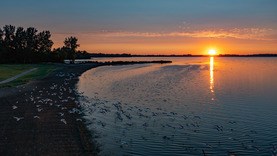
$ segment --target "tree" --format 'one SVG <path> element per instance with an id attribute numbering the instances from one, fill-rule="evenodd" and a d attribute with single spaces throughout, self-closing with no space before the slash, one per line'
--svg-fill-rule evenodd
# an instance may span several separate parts
<path id="1" fill-rule="evenodd" d="M 50 31 L 44 31 L 37 33 L 38 31 L 36 28 L 30 27 L 25 30 L 23 27 L 19 27 L 15 28 L 15 26 L 9 25 L 5 25 L 2 30 L 1 28 L 0 31 L 0 63 L 36 63 L 46 61 L 51 61 L 51 59 L 48 59 L 53 56 L 51 53 L 51 49 L 53 45 L 53 41 L 51 40 L 50 39 L 51 35 Z"/>
<path id="2" fill-rule="evenodd" d="M 50 39 L 51 35 L 50 31 L 42 31 L 44 32 L 40 32 L 37 36 L 38 44 L 38 51 L 43 52 L 50 52 L 53 45 L 53 41 L 51 40 Z"/>
<path id="3" fill-rule="evenodd" d="M 37 28 L 31 27 L 25 29 L 22 27 L 17 27 L 10 25 L 5 25 L 0 31 L 0 63 L 36 63 L 48 61 L 53 62 L 62 62 L 66 59 L 70 59 L 73 64 L 77 54 L 76 50 L 80 46 L 77 43 L 78 39 L 72 36 L 65 39 L 63 48 L 54 49 L 52 52 L 53 41 L 50 39 L 51 35 L 50 31 L 46 31 L 38 32 Z M 87 57 L 90 55 L 86 52 L 79 52 L 80 57 Z"/>
<path id="4" fill-rule="evenodd" d="M 4 33 L 0 27 L 0 63 L 3 62 L 2 60 L 4 57 L 3 53 L 4 55 L 4 49 L 3 45 L 4 47 L 3 42 L 3 37 Z"/>
<path id="5" fill-rule="evenodd" d="M 8 48 L 13 48 L 12 45 L 14 44 L 12 44 L 14 36 L 15 30 L 15 26 L 10 25 L 6 25 L 3 27 L 4 33 L 4 38 L 5 36 L 4 41 L 4 45 Z"/>
<path id="6" fill-rule="evenodd" d="M 78 44 L 77 43 L 78 39 L 75 37 L 71 37 L 73 36 L 66 38 L 64 42 L 65 46 L 66 47 L 64 47 L 68 54 L 67 55 L 69 60 L 70 58 L 72 64 L 73 63 L 74 63 L 76 56 L 76 51 L 77 47 L 81 46 Z"/>
<path id="7" fill-rule="evenodd" d="M 5 25 L 3 28 L 3 36 L 4 36 L 2 44 L 2 55 L 1 62 L 13 62 L 15 61 L 14 52 L 14 47 L 13 38 L 14 40 L 15 27 L 11 25 Z"/>
<path id="8" fill-rule="evenodd" d="M 16 31 L 15 35 L 13 39 L 13 41 L 16 51 L 17 49 L 21 50 L 25 49 L 27 45 L 26 44 L 26 33 L 23 27 L 18 27 Z"/>
<path id="9" fill-rule="evenodd" d="M 76 54 L 77 55 L 76 58 L 79 59 L 90 59 L 91 58 L 91 54 L 90 54 L 86 51 L 77 51 Z"/>
<path id="10" fill-rule="evenodd" d="M 0 27 L 0 52 L 1 52 L 3 45 L 3 39 L 4 33 Z"/>
<path id="11" fill-rule="evenodd" d="M 17 62 L 23 63 L 22 58 L 25 58 L 25 50 L 27 46 L 26 37 L 26 32 L 23 27 L 18 27 L 15 34 L 13 38 L 13 43 L 12 41 L 14 50 L 13 52 L 14 58 L 16 59 L 16 63 Z"/>
<path id="12" fill-rule="evenodd" d="M 3 41 L 3 37 L 4 33 L 0 27 L 0 48 L 1 48 Z"/>
<path id="13" fill-rule="evenodd" d="M 50 60 L 55 62 L 59 62 L 63 63 L 66 58 L 67 58 L 67 51 L 64 49 L 68 49 L 64 47 L 63 48 L 59 48 L 52 50 L 54 51 L 50 53 Z"/>
<path id="14" fill-rule="evenodd" d="M 26 33 L 27 47 L 31 52 L 35 52 L 38 51 L 38 43 L 36 32 L 37 34 L 37 29 L 32 27 L 28 27 L 30 28 L 27 28 Z"/>
<path id="15" fill-rule="evenodd" d="M 66 48 L 68 48 L 74 51 L 76 51 L 77 47 L 81 46 L 78 44 L 77 43 L 78 39 L 75 37 L 71 37 L 73 36 L 66 38 L 64 42 Z"/>

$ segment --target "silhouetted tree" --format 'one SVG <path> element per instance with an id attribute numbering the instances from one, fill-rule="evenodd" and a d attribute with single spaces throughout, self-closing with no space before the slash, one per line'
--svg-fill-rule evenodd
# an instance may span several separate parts
<path id="1" fill-rule="evenodd" d="M 67 56 L 69 60 L 70 58 L 72 64 L 73 63 L 74 63 L 76 56 L 76 50 L 78 46 L 79 48 L 79 44 L 77 44 L 78 39 L 75 37 L 71 37 L 73 36 L 66 38 L 64 42 L 65 45 L 64 50 L 68 51 L 67 52 Z"/>
<path id="2" fill-rule="evenodd" d="M 42 31 L 44 32 L 40 32 L 37 37 L 38 41 L 38 51 L 43 52 L 50 52 L 53 45 L 54 44 L 52 40 L 50 40 L 51 35 L 50 31 Z"/>
<path id="3" fill-rule="evenodd" d="M 17 62 L 23 63 L 22 62 L 22 58 L 24 58 L 25 53 L 24 53 L 27 46 L 26 37 L 26 33 L 23 27 L 18 27 L 15 34 L 13 38 L 13 46 L 14 50 L 13 52 L 13 56 L 16 61 Z"/>
<path id="4" fill-rule="evenodd" d="M 3 51 L 4 58 L 3 61 L 6 62 L 10 62 L 14 61 L 15 57 L 14 59 L 13 49 L 14 51 L 14 47 L 13 38 L 14 40 L 15 27 L 10 25 L 5 25 L 3 28 L 4 36 L 3 43 L 4 51 L 3 49 L 4 53 Z"/>
<path id="5" fill-rule="evenodd" d="M 51 54 L 51 61 L 58 62 L 59 62 L 63 63 L 64 61 L 67 57 L 67 51 L 65 47 L 61 48 L 54 49 L 52 53 Z"/>
<path id="6" fill-rule="evenodd" d="M 71 37 L 73 36 L 66 38 L 64 42 L 66 48 L 68 48 L 72 50 L 76 51 L 77 47 L 78 47 L 81 45 L 77 44 L 78 39 L 75 37 Z"/>
<path id="7" fill-rule="evenodd" d="M 91 54 L 90 54 L 86 51 L 77 51 L 76 54 L 76 59 L 90 59 L 91 58 Z"/>
<path id="8" fill-rule="evenodd" d="M 24 50 L 25 49 L 27 45 L 26 44 L 26 33 L 23 27 L 18 27 L 17 29 L 14 37 L 13 40 L 14 47 L 16 51 L 20 50 Z"/>
<path id="9" fill-rule="evenodd" d="M 0 47 L 2 47 L 3 41 L 3 36 L 4 34 L 1 28 L 0 29 Z"/>
<path id="10" fill-rule="evenodd" d="M 38 32 L 37 28 L 30 27 L 25 30 L 23 27 L 19 27 L 15 28 L 15 26 L 9 25 L 5 25 L 0 31 L 0 63 L 27 63 L 50 62 L 64 62 L 64 59 L 71 59 L 71 62 L 74 62 L 76 55 L 76 49 L 80 46 L 77 43 L 78 39 L 76 37 L 72 37 L 66 38 L 64 42 L 65 46 L 55 49 L 51 51 L 53 45 L 53 41 L 50 39 L 51 35 L 50 31 L 46 31 Z M 79 52 L 78 53 L 81 57 L 90 55 L 86 52 Z"/>
<path id="11" fill-rule="evenodd" d="M 10 47 L 12 47 L 13 44 L 12 43 L 14 36 L 15 30 L 15 26 L 7 25 L 6 24 L 3 28 L 4 32 L 4 37 L 5 35 L 4 42 L 5 46 Z"/>
<path id="12" fill-rule="evenodd" d="M 37 30 L 37 29 L 32 27 L 28 27 L 30 28 L 27 28 L 26 32 L 27 48 L 32 51 L 35 52 L 38 50 L 37 35 L 36 36 Z"/>
<path id="13" fill-rule="evenodd" d="M 4 47 L 3 42 L 3 37 L 4 33 L 0 27 L 0 63 L 4 61 L 1 59 L 4 59 L 4 54 L 3 56 L 4 52 L 4 48 L 3 45 Z"/>
<path id="14" fill-rule="evenodd" d="M 28 29 L 27 27 L 26 34 L 26 38 L 27 46 L 25 50 L 24 64 L 26 61 L 27 63 L 32 62 L 38 59 L 35 55 L 36 55 L 36 52 L 38 52 L 38 45 L 37 34 L 36 36 L 37 30 L 35 28 L 31 27 L 29 27 Z"/>

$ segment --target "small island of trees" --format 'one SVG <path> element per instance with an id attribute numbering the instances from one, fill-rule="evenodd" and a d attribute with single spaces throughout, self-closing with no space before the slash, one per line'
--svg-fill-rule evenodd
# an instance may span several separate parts
<path id="1" fill-rule="evenodd" d="M 85 51 L 77 51 L 79 44 L 77 43 L 78 39 L 72 36 L 65 39 L 63 47 L 52 50 L 53 42 L 51 39 L 51 35 L 50 31 L 46 31 L 38 32 L 37 28 L 31 27 L 25 29 L 22 27 L 17 27 L 10 25 L 5 25 L 2 30 L 0 27 L 0 63 L 30 63 L 53 62 L 64 62 L 65 59 L 70 59 L 72 63 L 77 58 L 90 58 L 90 54 Z"/>

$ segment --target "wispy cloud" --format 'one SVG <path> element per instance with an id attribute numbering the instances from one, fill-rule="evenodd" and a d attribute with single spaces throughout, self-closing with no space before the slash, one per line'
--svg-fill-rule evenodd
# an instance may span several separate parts
<path id="1" fill-rule="evenodd" d="M 272 29 L 266 28 L 235 28 L 233 29 L 225 30 L 227 29 L 212 30 L 190 30 L 179 32 L 160 33 L 142 32 L 135 32 L 115 31 L 104 31 L 89 33 L 79 33 L 75 35 L 86 35 L 91 36 L 91 35 L 99 37 L 182 37 L 203 38 L 233 38 L 240 39 L 261 40 L 276 40 L 276 38 L 268 37 L 273 34 L 272 33 Z"/>

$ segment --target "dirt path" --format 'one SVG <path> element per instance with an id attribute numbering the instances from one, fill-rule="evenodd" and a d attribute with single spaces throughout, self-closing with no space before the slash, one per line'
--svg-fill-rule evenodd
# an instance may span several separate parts
<path id="1" fill-rule="evenodd" d="M 0 84 L 2 84 L 10 82 L 14 80 L 27 74 L 33 71 L 38 69 L 39 68 L 35 68 L 31 69 L 27 71 L 17 75 L 8 79 L 1 81 Z"/>

